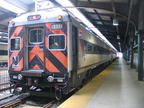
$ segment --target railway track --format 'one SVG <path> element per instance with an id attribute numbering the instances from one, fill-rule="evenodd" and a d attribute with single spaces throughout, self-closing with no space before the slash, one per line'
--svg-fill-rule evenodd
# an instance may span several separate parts
<path id="1" fill-rule="evenodd" d="M 44 108 L 51 108 L 52 106 L 56 101 L 57 100 L 54 100 L 52 101 L 47 104 L 42 107 Z"/>
<path id="2" fill-rule="evenodd" d="M 18 105 L 24 101 L 24 99 L 28 97 L 30 95 L 27 93 L 22 93 L 24 94 L 16 95 L 12 95 L 8 97 L 1 100 L 0 103 L 0 108 L 4 108 L 13 107 Z"/>
<path id="3" fill-rule="evenodd" d="M 36 104 L 32 103 L 30 104 L 26 103 L 21 105 L 15 108 L 20 108 L 18 107 L 23 108 L 35 108 L 33 107 L 40 108 L 52 108 L 52 107 L 57 101 L 58 100 L 53 100 L 43 105 Z M 56 108 L 55 106 L 54 108 Z"/>
<path id="4" fill-rule="evenodd" d="M 46 102 L 43 104 L 42 105 L 37 103 L 36 105 L 34 102 L 26 102 L 30 100 L 28 100 L 29 94 L 27 93 L 22 93 L 24 94 L 16 95 L 10 95 L 10 96 L 0 100 L 0 108 L 30 108 L 34 107 L 43 108 L 51 108 L 56 102 L 57 104 L 57 100 L 53 100 L 52 98 L 49 102 Z M 39 101 L 41 101 L 40 98 Z"/>
<path id="5" fill-rule="evenodd" d="M 10 88 L 10 82 L 4 82 L 6 83 L 1 83 L 0 86 L 0 92 L 7 90 L 11 89 Z"/>

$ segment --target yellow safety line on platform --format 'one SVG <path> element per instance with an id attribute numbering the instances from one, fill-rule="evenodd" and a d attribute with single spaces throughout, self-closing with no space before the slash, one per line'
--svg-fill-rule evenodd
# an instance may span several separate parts
<path id="1" fill-rule="evenodd" d="M 108 67 L 97 76 L 94 78 L 86 85 L 72 96 L 60 105 L 58 108 L 86 108 L 87 105 L 93 97 L 100 87 L 103 82 L 109 74 L 112 69 L 113 65 L 116 64 L 117 60 Z"/>

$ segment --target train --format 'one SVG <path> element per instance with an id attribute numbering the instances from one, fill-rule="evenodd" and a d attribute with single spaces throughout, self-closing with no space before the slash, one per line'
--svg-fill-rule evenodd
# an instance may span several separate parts
<path id="1" fill-rule="evenodd" d="M 40 10 L 36 12 L 31 12 L 23 14 L 13 19 L 9 22 L 8 29 L 9 38 L 8 40 L 9 45 L 8 49 L 9 53 L 9 60 L 8 64 L 10 80 L 11 84 L 11 90 L 16 91 L 19 87 L 22 93 L 27 91 L 32 95 L 46 96 L 50 97 L 54 97 L 58 100 L 62 99 L 62 96 L 67 94 L 82 84 L 84 80 L 88 78 L 93 68 L 102 64 L 109 64 L 114 61 L 117 57 L 117 51 L 108 45 L 94 33 L 86 28 L 86 27 L 77 20 L 66 11 L 59 7 L 52 8 L 45 10 Z"/>
<path id="2" fill-rule="evenodd" d="M 3 42 L 0 42 L 0 67 L 7 67 L 8 63 L 8 44 Z"/>

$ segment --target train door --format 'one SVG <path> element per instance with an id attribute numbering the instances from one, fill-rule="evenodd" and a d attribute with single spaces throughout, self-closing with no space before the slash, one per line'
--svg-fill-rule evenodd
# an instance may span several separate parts
<path id="1" fill-rule="evenodd" d="M 78 29 L 74 26 L 72 26 L 72 41 L 73 39 L 72 43 L 73 57 L 73 71 L 74 73 L 77 72 L 78 64 Z"/>
<path id="2" fill-rule="evenodd" d="M 28 67 L 29 71 L 31 69 L 44 69 L 44 28 L 42 27 L 35 27 L 31 28 L 28 28 Z"/>

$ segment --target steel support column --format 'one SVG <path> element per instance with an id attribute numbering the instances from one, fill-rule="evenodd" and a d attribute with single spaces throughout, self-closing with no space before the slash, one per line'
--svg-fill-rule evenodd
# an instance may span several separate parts
<path id="1" fill-rule="evenodd" d="M 127 65 L 129 65 L 130 59 L 130 55 L 129 48 L 127 48 Z"/>
<path id="2" fill-rule="evenodd" d="M 131 52 L 131 56 L 130 61 L 131 59 L 130 63 L 130 67 L 133 68 L 133 60 L 134 56 L 133 51 L 134 42 L 131 42 L 130 47 Z"/>
<path id="3" fill-rule="evenodd" d="M 139 81 L 143 81 L 143 42 L 142 44 L 143 40 L 142 33 L 139 32 L 138 35 L 138 79 Z"/>

